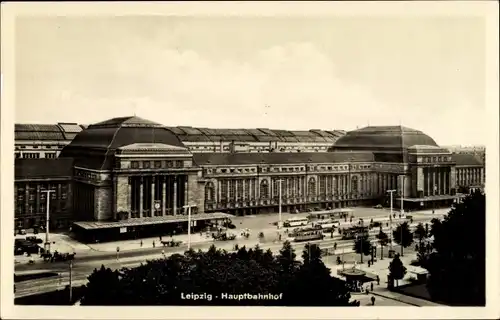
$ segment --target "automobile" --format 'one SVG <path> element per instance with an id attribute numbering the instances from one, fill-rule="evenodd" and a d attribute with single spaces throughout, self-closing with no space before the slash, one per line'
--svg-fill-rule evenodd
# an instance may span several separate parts
<path id="1" fill-rule="evenodd" d="M 43 240 L 35 236 L 29 236 L 25 238 L 27 239 L 26 240 L 32 243 L 38 244 L 39 243 L 43 243 Z"/>
<path id="2" fill-rule="evenodd" d="M 26 235 L 26 233 L 27 233 L 25 229 L 19 229 L 18 234 L 21 235 Z"/>
<path id="3" fill-rule="evenodd" d="M 372 208 L 378 209 L 382 209 L 384 207 L 380 204 L 377 205 Z"/>

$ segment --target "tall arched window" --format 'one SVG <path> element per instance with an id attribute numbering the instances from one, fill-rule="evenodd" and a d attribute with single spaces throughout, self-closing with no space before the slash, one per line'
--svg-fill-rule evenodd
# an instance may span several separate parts
<path id="1" fill-rule="evenodd" d="M 212 182 L 208 182 L 205 187 L 205 200 L 208 201 L 214 201 L 215 195 L 215 191 L 214 186 Z"/>
<path id="2" fill-rule="evenodd" d="M 358 178 L 357 176 L 353 176 L 351 179 L 351 192 L 355 194 L 358 193 Z"/>
<path id="3" fill-rule="evenodd" d="M 260 198 L 263 199 L 267 199 L 269 196 L 269 186 L 267 180 L 262 180 L 260 184 Z"/>
<path id="4" fill-rule="evenodd" d="M 316 183 L 315 179 L 311 177 L 308 182 L 308 195 L 311 196 L 315 196 L 316 194 Z"/>
<path id="5" fill-rule="evenodd" d="M 273 197 L 276 199 L 280 198 L 279 197 L 279 192 L 280 184 L 279 186 L 280 182 L 279 179 L 273 179 Z"/>
<path id="6" fill-rule="evenodd" d="M 326 194 L 326 176 L 320 176 L 319 181 L 319 193 L 322 197 L 323 196 Z"/>
<path id="7" fill-rule="evenodd" d="M 222 201 L 226 201 L 228 200 L 227 195 L 228 197 L 228 181 L 226 180 L 222 180 L 220 184 L 221 190 L 221 199 Z"/>

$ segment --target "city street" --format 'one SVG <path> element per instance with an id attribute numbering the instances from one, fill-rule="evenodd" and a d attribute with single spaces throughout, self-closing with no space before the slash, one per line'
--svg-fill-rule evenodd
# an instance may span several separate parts
<path id="1" fill-rule="evenodd" d="M 125 242 L 103 243 L 99 244 L 100 251 L 90 246 L 84 251 L 84 245 L 76 242 L 69 245 L 77 245 L 78 252 L 73 263 L 73 285 L 75 286 L 86 283 L 86 279 L 91 272 L 102 265 L 114 269 L 137 266 L 148 260 L 160 258 L 164 255 L 181 254 L 187 250 L 187 235 L 174 236 L 175 240 L 182 239 L 183 243 L 180 247 L 164 247 L 160 245 L 152 247 L 151 242 L 156 241 L 159 245 L 159 239 L 142 239 L 144 247 L 140 247 L 140 240 Z M 192 234 L 191 247 L 196 250 L 206 250 L 213 244 L 222 249 L 233 250 L 235 245 L 252 247 L 258 244 L 264 250 L 271 249 L 275 254 L 281 249 L 283 241 L 278 241 L 278 229 L 273 224 L 277 219 L 277 214 L 270 215 L 239 217 L 232 220 L 238 229 L 231 231 L 238 235 L 242 227 L 252 229 L 252 235 L 248 240 L 240 237 L 232 241 L 214 241 L 198 234 Z M 66 286 L 69 282 L 69 262 L 45 262 L 39 259 L 33 264 L 27 264 L 27 258 L 23 256 L 15 266 L 16 274 L 21 273 L 48 271 L 54 271 L 60 275 L 54 277 L 21 282 L 16 284 L 17 289 L 16 296 L 22 296 L 49 291 Z M 361 260 L 360 254 L 353 254 L 353 240 L 342 240 L 337 231 L 332 238 L 327 234 L 324 240 L 310 241 L 319 244 L 322 249 L 329 249 L 331 254 L 335 243 L 338 249 L 333 254 L 323 257 L 323 261 L 335 272 L 341 266 L 335 265 L 336 257 L 340 256 L 345 263 L 345 268 L 355 263 L 359 264 Z M 383 222 L 388 221 L 388 212 L 383 209 L 367 209 L 362 216 Z M 442 214 L 436 213 L 431 215 L 424 213 L 411 214 L 414 221 L 411 225 L 412 229 L 420 222 L 427 222 L 436 217 L 442 217 Z M 375 228 L 370 231 L 372 242 L 377 248 L 377 258 L 380 258 L 380 247 L 377 243 L 375 236 L 380 228 Z M 305 243 L 291 243 L 295 249 L 299 260 Z M 349 227 L 352 223 L 341 220 L 341 228 Z M 408 255 L 412 255 L 414 247 L 412 246 L 404 250 Z M 393 227 L 404 220 L 397 217 L 393 221 Z M 258 239 L 257 234 L 261 231 L 265 233 L 264 239 Z M 396 252 L 401 252 L 399 247 L 395 243 L 393 247 Z M 389 234 L 389 228 L 383 224 L 383 231 Z M 387 257 L 389 247 L 385 247 L 383 256 Z M 116 254 L 116 245 L 121 247 L 120 253 Z M 365 267 L 369 257 L 364 257 L 365 265 L 360 266 Z M 356 214 L 352 224 L 357 224 Z M 372 215 L 377 212 L 379 216 Z M 288 218 L 284 214 L 283 219 Z M 58 239 L 67 240 L 62 237 Z"/>

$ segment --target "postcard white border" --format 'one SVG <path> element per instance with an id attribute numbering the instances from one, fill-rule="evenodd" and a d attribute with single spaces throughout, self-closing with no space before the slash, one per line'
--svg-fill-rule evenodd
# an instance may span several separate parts
<path id="1" fill-rule="evenodd" d="M 498 199 L 499 190 L 498 161 L 499 152 L 498 145 L 499 89 L 498 72 L 498 5 L 496 1 L 424 2 L 388 2 L 239 2 L 175 2 L 77 3 L 2 3 L 1 22 L 2 41 L 1 52 L 2 92 L 1 109 L 1 206 L 1 240 L 2 246 L 1 255 L 1 317 L 7 319 L 143 319 L 353 319 L 365 319 L 382 318 L 386 319 L 481 318 L 496 318 L 500 316 L 498 303 L 500 282 L 498 277 L 500 230 Z M 483 16 L 487 26 L 487 88 L 488 123 L 478 124 L 488 126 L 486 171 L 487 209 L 487 302 L 486 308 L 416 307 L 324 308 L 194 307 L 33 307 L 13 305 L 13 257 L 11 249 L 13 224 L 13 157 L 15 68 L 14 37 L 15 18 L 20 15 L 47 16 L 59 15 L 70 16 L 163 15 L 199 16 L 203 15 L 270 16 L 282 15 L 289 16 L 395 16 L 449 15 L 460 16 Z"/>

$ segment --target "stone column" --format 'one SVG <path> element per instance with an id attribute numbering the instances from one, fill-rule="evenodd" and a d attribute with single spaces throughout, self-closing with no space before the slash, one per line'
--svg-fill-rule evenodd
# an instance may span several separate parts
<path id="1" fill-rule="evenodd" d="M 437 188 L 437 194 L 440 195 L 441 195 L 442 178 L 441 175 L 442 171 L 440 167 L 438 168 L 437 169 L 437 174 L 438 178 L 437 183 L 438 187 Z"/>
<path id="2" fill-rule="evenodd" d="M 174 216 L 177 215 L 177 176 L 174 176 L 173 191 L 173 214 Z"/>
<path id="3" fill-rule="evenodd" d="M 188 192 L 188 179 L 187 175 L 185 176 L 184 177 L 184 201 L 183 206 L 185 205 L 189 205 Z"/>
<path id="4" fill-rule="evenodd" d="M 139 210 L 139 217 L 142 217 L 143 215 L 143 199 L 144 195 L 143 180 L 143 176 L 141 176 L 140 179 L 140 193 Z"/>
<path id="5" fill-rule="evenodd" d="M 25 185 L 25 200 L 24 198 L 25 211 L 26 215 L 29 215 L 29 185 L 27 182 Z M 47 196 L 45 197 L 50 197 L 50 193 L 43 193 Z M 50 184 L 47 184 L 47 190 L 50 190 Z M 49 203 L 46 198 L 46 204 L 48 204 Z M 50 211 L 50 208 L 49 209 Z"/>
<path id="6" fill-rule="evenodd" d="M 166 176 L 162 176 L 162 216 L 165 216 L 166 214 L 166 182 L 165 180 Z"/>
<path id="7" fill-rule="evenodd" d="M 221 181 L 219 180 L 217 180 L 217 201 L 218 203 L 221 202 Z"/>
<path id="8" fill-rule="evenodd" d="M 242 184 L 242 197 L 243 201 L 247 201 L 248 199 L 246 197 L 246 187 L 247 179 L 243 179 Z"/>
<path id="9" fill-rule="evenodd" d="M 41 189 L 39 184 L 37 184 L 36 189 L 36 213 L 41 213 L 40 210 L 40 196 L 41 194 L 40 189 Z M 17 198 L 16 196 L 16 200 L 17 202 Z"/>
<path id="10" fill-rule="evenodd" d="M 128 180 L 128 184 L 127 189 L 128 187 L 127 202 L 128 213 L 130 216 L 132 209 L 132 177 L 130 177 L 126 180 Z"/>
<path id="11" fill-rule="evenodd" d="M 151 216 L 154 216 L 153 212 L 154 213 L 156 213 L 156 210 L 154 206 L 155 202 L 155 176 L 152 176 L 151 179 L 152 179 L 151 188 L 151 211 L 150 209 Z"/>

